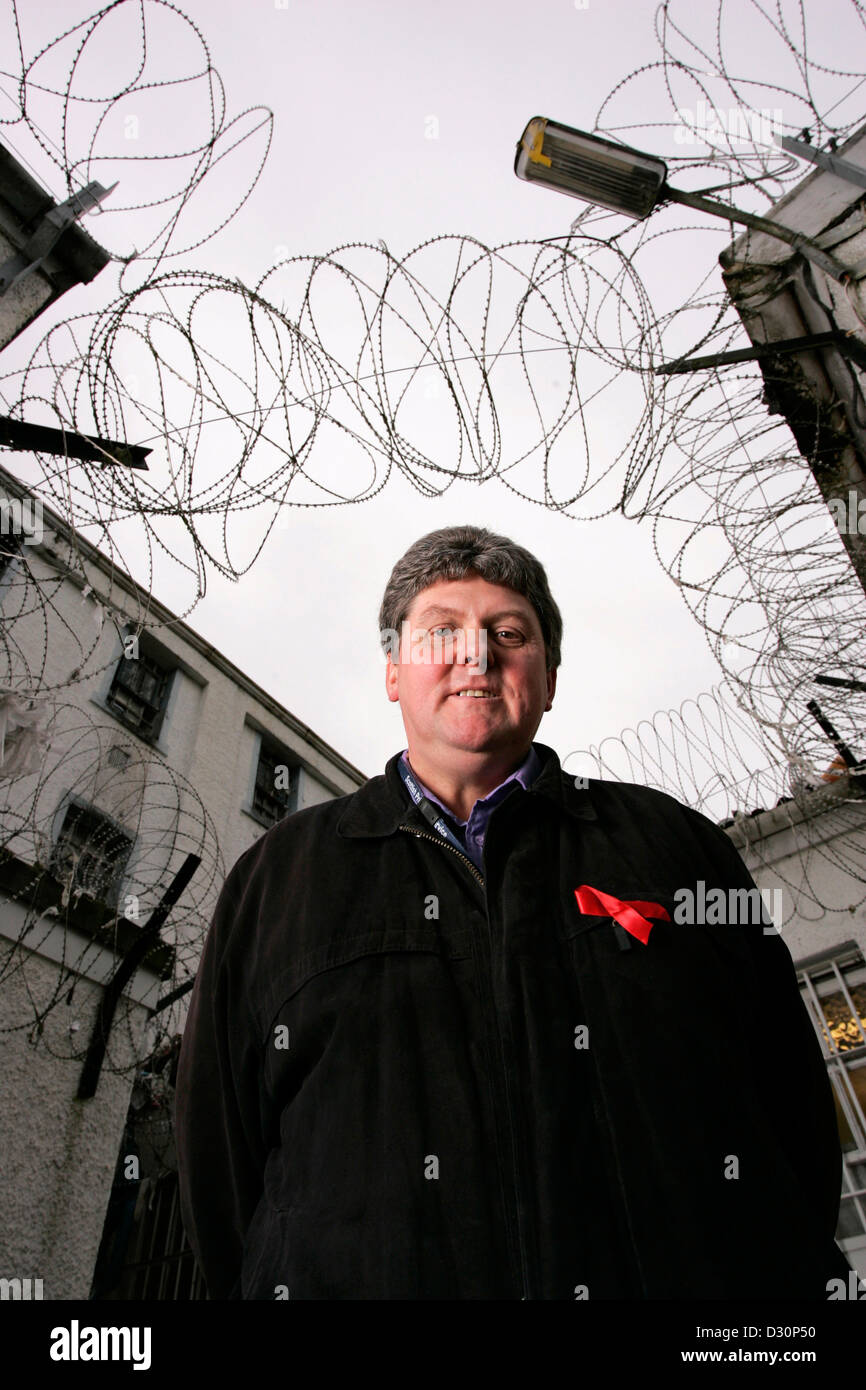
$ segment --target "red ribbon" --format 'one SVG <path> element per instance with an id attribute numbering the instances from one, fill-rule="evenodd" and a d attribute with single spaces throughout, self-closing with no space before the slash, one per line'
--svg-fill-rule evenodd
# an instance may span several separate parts
<path id="1" fill-rule="evenodd" d="M 652 926 L 648 918 L 671 920 L 664 906 L 653 902 L 639 901 L 622 901 L 613 896 L 585 884 L 574 890 L 580 912 L 588 915 L 609 916 L 619 923 L 628 933 L 647 945 Z"/>

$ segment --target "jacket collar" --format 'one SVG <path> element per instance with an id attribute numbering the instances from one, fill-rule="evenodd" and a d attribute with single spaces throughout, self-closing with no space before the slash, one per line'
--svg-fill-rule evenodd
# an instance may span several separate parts
<path id="1" fill-rule="evenodd" d="M 400 752 L 388 761 L 384 774 L 371 779 L 349 798 L 348 804 L 337 824 L 338 835 L 349 838 L 386 836 L 396 832 L 399 825 L 414 825 L 426 829 L 426 822 L 414 806 L 409 803 L 398 768 Z M 574 777 L 563 772 L 556 752 L 541 743 L 534 743 L 543 767 L 526 795 L 542 797 L 554 803 L 562 812 L 581 819 L 597 819 L 590 788 L 579 789 L 574 786 Z"/>

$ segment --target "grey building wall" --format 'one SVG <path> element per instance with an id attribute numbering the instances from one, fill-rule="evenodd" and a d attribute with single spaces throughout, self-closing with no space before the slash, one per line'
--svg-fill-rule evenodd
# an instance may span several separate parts
<path id="1" fill-rule="evenodd" d="M 740 817 L 728 831 L 764 897 L 801 978 L 807 1006 L 820 1039 L 848 1139 L 844 1154 L 843 1192 L 844 1226 L 852 1233 L 839 1240 L 850 1262 L 866 1279 L 866 1038 L 862 1020 L 866 1009 L 866 969 L 855 961 L 866 957 L 866 806 L 853 779 L 846 773 L 830 784 L 758 815 Z M 784 1064 L 783 1040 L 767 1040 L 768 1084 L 772 1084 L 773 1068 Z M 838 1019 L 850 1018 L 843 1032 Z"/>
<path id="2" fill-rule="evenodd" d="M 353 791 L 365 776 L 154 598 L 138 591 L 129 579 L 46 509 L 42 539 L 25 547 L 0 578 L 0 602 L 6 637 L 0 683 L 31 694 L 52 720 L 52 740 L 40 770 L 11 780 L 0 771 L 0 843 L 15 871 L 47 870 L 63 807 L 71 794 L 108 815 L 136 841 L 118 895 L 121 910 L 127 917 L 140 896 L 142 922 L 188 851 L 201 852 L 203 861 L 161 935 L 177 949 L 174 980 L 160 982 L 157 967 L 141 966 L 123 995 L 96 1093 L 90 1100 L 76 1100 L 82 1063 L 104 986 L 124 952 L 108 936 L 97 949 L 90 931 L 75 932 L 65 903 L 26 913 L 23 902 L 0 891 L 0 945 L 4 1031 L 0 1031 L 0 1131 L 4 1150 L 0 1170 L 0 1278 L 42 1279 L 44 1298 L 87 1298 L 138 1063 L 147 1056 L 155 1036 L 150 1009 L 172 984 L 194 974 L 206 927 L 227 869 L 267 828 L 251 803 L 262 738 L 295 770 L 295 805 L 301 807 Z M 140 738 L 110 708 L 106 699 L 129 633 L 135 631 L 146 611 L 152 651 L 173 671 L 165 716 L 155 739 Z M 0 498 L 20 496 L 22 487 L 0 468 Z M 171 1027 L 182 1031 L 188 995 L 173 1010 Z M 41 1033 L 32 1024 L 47 1009 Z M 129 757 L 125 767 L 116 766 L 119 752 Z"/>
<path id="3" fill-rule="evenodd" d="M 109 1053 L 96 1096 L 90 1101 L 75 1100 L 82 1065 L 80 1053 L 90 1036 L 103 987 L 115 966 L 114 953 L 94 946 L 88 938 L 42 918 L 18 955 L 17 969 L 3 982 L 3 1030 L 0 1034 L 3 1155 L 0 1167 L 0 1278 L 41 1279 L 44 1299 L 87 1298 L 129 1100 L 131 1066 L 143 1049 L 149 1005 L 154 1002 L 159 981 L 146 966 L 136 975 L 115 1016 Z M 18 941 L 26 919 L 22 907 L 0 899 L 0 937 Z M 57 994 L 60 962 L 63 966 L 62 1001 L 45 1015 L 43 1031 L 34 1035 L 33 1012 L 48 1009 Z"/>

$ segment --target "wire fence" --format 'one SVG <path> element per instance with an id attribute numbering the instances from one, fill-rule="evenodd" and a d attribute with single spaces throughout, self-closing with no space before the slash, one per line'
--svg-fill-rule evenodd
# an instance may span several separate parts
<path id="1" fill-rule="evenodd" d="M 426 499 L 460 483 L 495 483 L 567 520 L 593 520 L 618 512 L 651 528 L 656 555 L 704 632 L 724 678 L 719 690 L 584 753 L 582 767 L 663 787 L 720 820 L 821 787 L 834 751 L 808 706 L 816 700 L 847 745 L 863 757 L 864 596 L 836 526 L 786 424 L 766 411 L 767 374 L 751 363 L 670 377 L 656 370 L 679 358 L 744 346 L 745 334 L 714 261 L 731 237 L 726 224 L 696 226 L 673 205 L 640 224 L 587 209 L 562 237 L 487 246 L 470 236 L 439 236 L 400 254 L 383 243 L 350 243 L 318 255 L 283 255 L 250 286 L 201 265 L 202 248 L 239 212 L 257 182 L 271 142 L 272 116 L 260 107 L 230 115 L 225 89 L 197 26 L 166 0 L 117 0 L 28 53 L 15 2 L 0 126 L 40 173 L 49 168 L 73 192 L 92 179 L 119 186 L 93 220 L 115 263 L 105 305 L 51 325 L 24 360 L 6 350 L 0 392 L 10 417 L 152 447 L 147 471 L 36 454 L 26 460 L 27 486 L 65 521 L 49 572 L 21 551 L 4 566 L 0 686 L 36 771 L 2 763 L 9 851 L 26 839 L 47 873 L 56 834 L 59 748 L 75 747 L 75 774 L 65 778 L 83 805 L 109 766 L 114 744 L 71 700 L 107 671 L 103 631 L 143 633 L 164 621 L 149 600 L 156 566 L 186 586 L 185 616 L 196 606 L 211 570 L 236 578 L 250 571 L 284 508 L 356 505 L 378 495 L 396 470 Z M 664 156 L 682 185 L 762 212 L 803 177 L 803 166 L 774 142 L 779 134 L 807 135 L 815 148 L 834 148 L 862 122 L 866 74 L 831 62 L 824 6 L 732 0 L 701 8 L 669 0 L 656 11 L 657 57 L 622 80 L 601 105 L 593 129 Z M 156 758 L 137 758 L 137 775 L 149 791 L 135 834 L 143 837 L 141 898 L 190 851 L 208 864 L 176 927 L 176 983 L 193 960 L 207 922 L 203 906 L 222 865 L 210 822 L 194 790 Z M 862 52 L 864 5 L 853 0 L 834 6 L 832 51 Z M 135 568 L 141 584 L 91 591 L 87 544 L 95 543 L 118 573 Z M 854 820 L 828 850 L 862 883 Z M 855 283 L 842 289 L 853 330 L 862 338 L 863 312 Z M 75 663 L 61 668 L 52 652 L 58 630 L 75 643 Z M 74 896 L 76 863 L 58 864 L 53 868 Z M 73 622 L 66 599 L 73 580 L 84 609 Z M 31 1029 L 63 994 L 62 974 L 55 998 L 31 1011 Z M 105 56 L 124 52 L 122 82 Z M 5 969 L 25 969 L 13 949 Z"/>

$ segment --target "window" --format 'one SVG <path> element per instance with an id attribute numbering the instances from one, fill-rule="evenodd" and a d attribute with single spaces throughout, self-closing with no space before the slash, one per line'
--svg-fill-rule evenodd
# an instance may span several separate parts
<path id="1" fill-rule="evenodd" d="M 158 735 L 165 713 L 173 671 L 150 653 L 143 652 L 133 655 L 126 655 L 126 649 L 116 669 L 106 700 L 109 709 L 126 725 L 144 739 L 153 740 Z"/>
<path id="2" fill-rule="evenodd" d="M 842 1240 L 866 1235 L 866 964 L 858 947 L 852 943 L 828 957 L 800 968 L 798 976 L 807 1007 L 821 1042 L 833 1089 L 841 1144 L 844 1156 L 843 1185 L 837 1239 Z"/>
<path id="3" fill-rule="evenodd" d="M 206 1288 L 183 1228 L 180 1207 L 178 1174 L 172 1170 L 149 1180 L 150 1188 L 145 1200 L 135 1201 L 140 1186 L 120 1177 L 113 1187 L 90 1297 L 95 1300 L 206 1301 Z"/>
<path id="4" fill-rule="evenodd" d="M 272 825 L 297 808 L 299 770 L 297 766 L 290 765 L 287 756 L 274 745 L 262 740 L 259 751 L 252 802 L 252 810 L 254 815 L 268 825 Z"/>
<path id="5" fill-rule="evenodd" d="M 70 884 L 73 891 L 80 891 L 97 900 L 113 906 L 117 899 L 121 881 L 133 844 L 133 839 L 101 812 L 77 802 L 72 802 L 68 805 L 52 854 L 51 869 L 56 877 Z"/>

